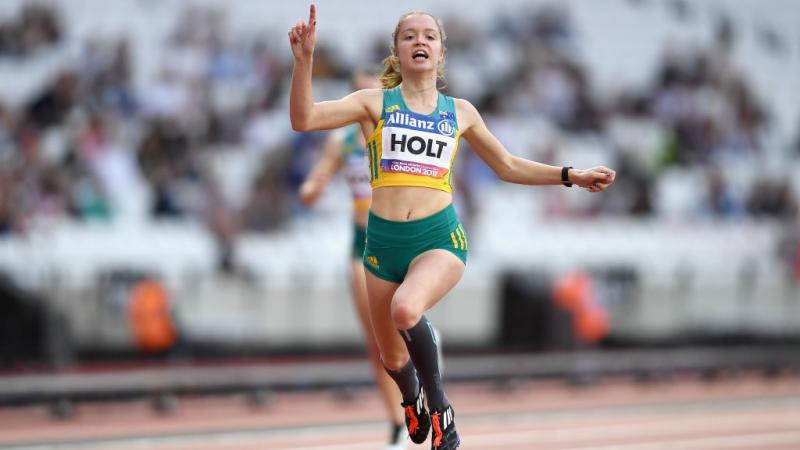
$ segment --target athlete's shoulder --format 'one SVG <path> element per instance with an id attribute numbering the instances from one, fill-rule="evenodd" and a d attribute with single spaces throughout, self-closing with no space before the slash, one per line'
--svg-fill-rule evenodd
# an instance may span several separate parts
<path id="1" fill-rule="evenodd" d="M 467 100 L 462 98 L 452 97 L 454 103 L 457 108 L 462 109 L 469 109 L 473 110 L 477 112 L 477 110 L 472 104 L 472 103 Z"/>
<path id="2" fill-rule="evenodd" d="M 480 118 L 480 114 L 473 104 L 467 100 L 462 98 L 453 98 L 457 114 L 459 118 L 459 123 L 462 129 L 467 128 L 472 124 L 473 124 Z"/>

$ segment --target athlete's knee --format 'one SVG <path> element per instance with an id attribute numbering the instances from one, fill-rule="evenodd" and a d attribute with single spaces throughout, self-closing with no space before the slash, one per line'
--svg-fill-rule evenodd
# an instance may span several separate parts
<path id="1" fill-rule="evenodd" d="M 403 353 L 398 352 L 390 355 L 388 354 L 381 355 L 381 362 L 384 368 L 394 372 L 398 371 L 407 365 L 410 358 L 407 352 Z"/>
<path id="2" fill-rule="evenodd" d="M 400 293 L 396 293 L 393 299 L 391 309 L 392 319 L 397 329 L 404 330 L 412 327 L 418 323 L 421 318 L 424 311 L 409 298 Z"/>

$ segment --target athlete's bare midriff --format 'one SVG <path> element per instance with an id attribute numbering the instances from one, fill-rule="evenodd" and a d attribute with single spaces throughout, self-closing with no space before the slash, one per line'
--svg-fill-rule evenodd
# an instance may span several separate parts
<path id="1" fill-rule="evenodd" d="M 440 211 L 452 203 L 452 194 L 441 190 L 423 187 L 407 186 L 384 186 L 373 189 L 371 209 L 374 214 L 382 218 L 393 221 L 408 221 L 421 219 Z"/>

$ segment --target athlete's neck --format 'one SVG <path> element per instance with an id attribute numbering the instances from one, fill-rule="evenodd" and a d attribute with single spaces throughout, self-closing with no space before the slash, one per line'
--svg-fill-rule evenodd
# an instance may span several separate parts
<path id="1" fill-rule="evenodd" d="M 421 106 L 426 106 L 435 105 L 438 100 L 438 91 L 435 79 L 419 80 L 408 80 L 404 79 L 400 85 L 400 89 L 404 98 L 407 102 L 410 101 Z"/>

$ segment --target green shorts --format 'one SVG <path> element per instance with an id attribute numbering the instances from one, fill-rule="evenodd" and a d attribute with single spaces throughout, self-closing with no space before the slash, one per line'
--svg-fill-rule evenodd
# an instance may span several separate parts
<path id="1" fill-rule="evenodd" d="M 361 226 L 357 224 L 354 224 L 354 228 L 352 246 L 352 255 L 353 259 L 362 259 L 364 254 L 366 239 L 366 228 Z"/>
<path id="2" fill-rule="evenodd" d="M 379 278 L 394 283 L 400 283 L 404 280 L 410 264 L 416 256 L 432 249 L 443 249 L 451 252 L 466 264 L 468 245 L 466 233 L 457 216 L 453 204 L 430 216 L 416 220 L 404 222 L 390 221 L 377 216 L 370 211 L 368 220 L 366 248 L 363 254 L 363 263 L 366 269 Z"/>

